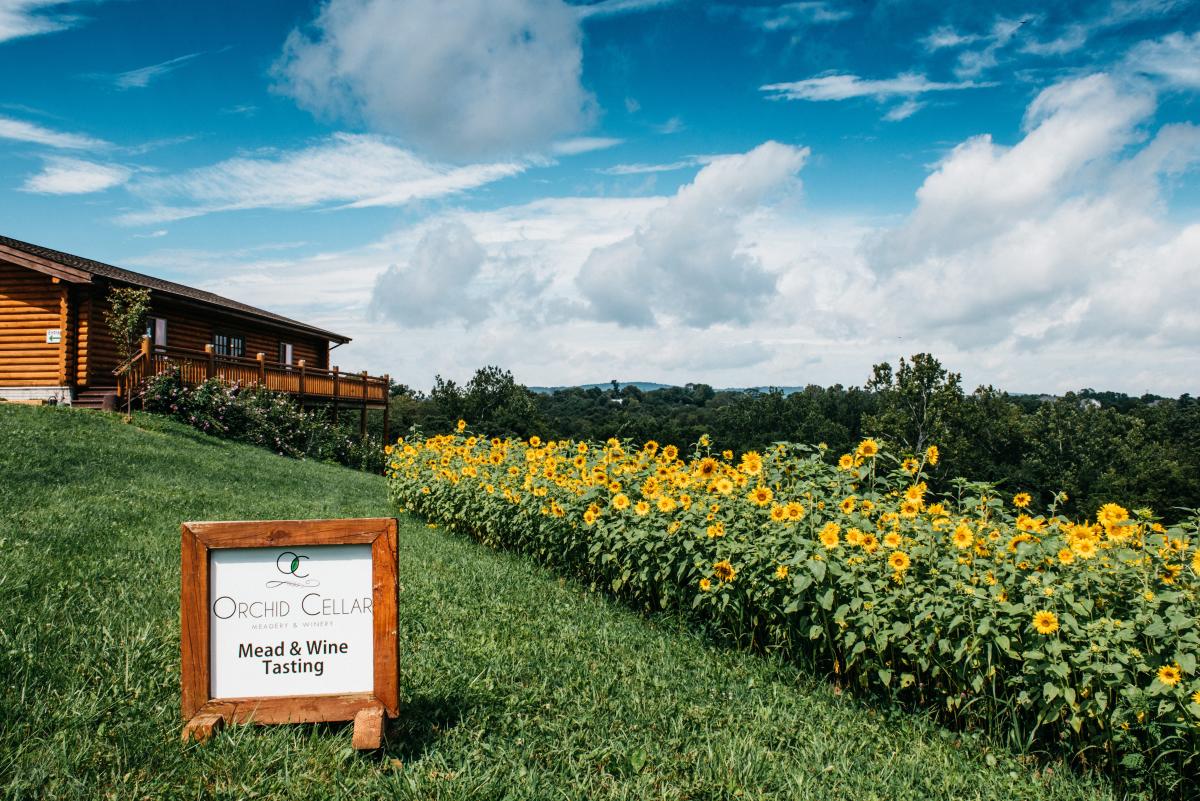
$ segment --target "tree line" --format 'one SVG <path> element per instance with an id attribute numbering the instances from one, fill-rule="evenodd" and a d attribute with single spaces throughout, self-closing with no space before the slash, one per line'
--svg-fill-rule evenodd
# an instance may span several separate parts
<path id="1" fill-rule="evenodd" d="M 425 435 L 452 431 L 459 419 L 467 419 L 474 431 L 497 436 L 590 439 L 625 438 L 676 445 L 684 452 L 705 433 L 717 450 L 758 451 L 777 441 L 827 444 L 827 457 L 834 460 L 869 435 L 885 441 L 903 454 L 919 454 L 935 443 L 941 455 L 936 489 L 949 491 L 952 476 L 996 483 L 1006 492 L 1029 491 L 1045 506 L 1061 491 L 1069 498 L 1060 508 L 1072 516 L 1091 516 L 1101 504 L 1112 501 L 1134 508 L 1148 507 L 1167 520 L 1177 520 L 1200 506 L 1200 402 L 1186 394 L 1175 399 L 1085 389 L 1060 396 L 1013 395 L 988 385 L 965 392 L 960 374 L 949 371 L 931 354 L 920 353 L 893 366 L 879 363 L 862 387 L 810 385 L 799 391 L 719 391 L 702 383 L 646 391 L 614 381 L 609 387 L 569 388 L 547 393 L 533 393 L 500 367 L 483 367 L 464 385 L 438 377 L 427 395 L 401 384 L 392 388 L 391 414 L 401 432 L 414 427 Z"/>

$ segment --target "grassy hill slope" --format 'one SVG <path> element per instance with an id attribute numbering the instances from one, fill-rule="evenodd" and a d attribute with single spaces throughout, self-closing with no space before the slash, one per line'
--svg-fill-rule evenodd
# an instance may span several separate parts
<path id="1" fill-rule="evenodd" d="M 149 415 L 124 424 L 115 416 L 59 409 L 0 406 L 0 798 L 369 798 L 518 799 L 780 798 L 793 799 L 1106 799 L 1114 794 L 1107 786 L 1060 770 L 1039 772 L 911 716 L 873 710 L 771 660 L 711 647 L 668 617 L 650 622 L 528 563 L 402 519 L 400 620 L 402 717 L 391 724 L 382 754 L 355 754 L 347 725 L 234 727 L 206 746 L 180 744 L 178 652 L 179 522 L 187 520 L 390 515 L 382 479 L 338 467 L 287 460 L 253 448 L 225 443 Z"/>

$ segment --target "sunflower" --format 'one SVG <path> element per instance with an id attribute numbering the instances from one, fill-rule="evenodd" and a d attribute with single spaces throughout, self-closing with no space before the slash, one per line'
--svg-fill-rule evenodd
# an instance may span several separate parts
<path id="1" fill-rule="evenodd" d="M 878 549 L 879 545 L 878 540 L 874 534 L 868 533 L 862 535 L 861 546 L 867 553 L 872 554 Z"/>
<path id="2" fill-rule="evenodd" d="M 529 439 L 528 443 L 531 448 L 536 448 L 540 447 L 542 443 L 541 439 L 536 435 L 532 435 Z"/>
<path id="3" fill-rule="evenodd" d="M 819 537 L 824 547 L 831 550 L 837 547 L 839 543 L 840 526 L 836 523 L 830 522 L 824 526 L 819 535 Z"/>
<path id="4" fill-rule="evenodd" d="M 736 578 L 737 572 L 728 560 L 722 560 L 717 562 L 713 566 L 713 570 L 718 579 L 724 582 L 731 582 Z"/>
<path id="5" fill-rule="evenodd" d="M 936 466 L 940 457 L 940 452 L 937 445 L 930 445 L 926 451 L 926 461 L 932 466 Z"/>
<path id="6" fill-rule="evenodd" d="M 458 419 L 456 426 L 457 431 L 461 433 L 465 430 L 467 426 L 467 422 L 463 419 Z"/>
<path id="7" fill-rule="evenodd" d="M 857 455 L 867 458 L 871 458 L 878 454 L 879 450 L 879 444 L 873 439 L 868 438 L 862 441 L 858 446 L 856 450 Z"/>
<path id="8" fill-rule="evenodd" d="M 782 580 L 787 578 L 789 570 L 787 565 L 778 565 L 775 571 L 775 579 Z"/>
<path id="9" fill-rule="evenodd" d="M 1033 615 L 1032 624 L 1036 631 L 1043 635 L 1048 635 L 1058 630 L 1059 626 L 1059 622 L 1057 616 L 1052 612 L 1045 610 L 1039 610 Z"/>
<path id="10" fill-rule="evenodd" d="M 1071 549 L 1075 555 L 1081 558 L 1089 559 L 1095 556 L 1097 552 L 1097 547 L 1094 541 L 1090 539 L 1079 538 L 1071 543 Z"/>
<path id="11" fill-rule="evenodd" d="M 649 502 L 642 500 L 636 503 L 634 507 L 635 515 L 643 516 L 649 513 L 651 508 Z"/>
<path id="12" fill-rule="evenodd" d="M 902 516 L 909 519 L 914 518 L 919 514 L 921 506 L 920 501 L 906 498 L 901 504 L 900 508 L 900 512 Z"/>
<path id="13" fill-rule="evenodd" d="M 1075 558 L 1074 552 L 1069 548 L 1063 548 L 1058 552 L 1057 557 L 1060 563 L 1066 565 L 1071 564 Z"/>
<path id="14" fill-rule="evenodd" d="M 1113 503 L 1103 505 L 1097 513 L 1097 520 L 1105 527 L 1121 523 L 1129 519 L 1129 513 L 1125 508 Z"/>
<path id="15" fill-rule="evenodd" d="M 840 455 L 838 462 L 838 468 L 841 470 L 848 471 L 854 467 L 854 458 L 849 454 Z"/>
<path id="16" fill-rule="evenodd" d="M 721 477 L 714 482 L 713 487 L 717 493 L 724 495 L 728 495 L 734 490 L 734 484 L 728 477 Z"/>
<path id="17" fill-rule="evenodd" d="M 774 522 L 784 522 L 787 518 L 787 514 L 784 506 L 777 504 L 773 504 L 770 510 L 770 519 Z"/>
<path id="18" fill-rule="evenodd" d="M 786 516 L 788 520 L 793 522 L 798 521 L 803 518 L 806 512 L 805 507 L 798 502 L 793 501 L 786 504 L 785 509 Z"/>
<path id="19" fill-rule="evenodd" d="M 1181 681 L 1182 677 L 1182 672 L 1178 664 L 1166 665 L 1160 667 L 1157 672 L 1157 678 L 1162 684 L 1173 687 Z"/>
<path id="20" fill-rule="evenodd" d="M 706 578 L 702 578 L 699 582 L 699 588 L 702 592 L 706 592 L 710 591 L 711 587 L 711 583 L 710 579 Z"/>
<path id="21" fill-rule="evenodd" d="M 765 486 L 760 485 L 751 491 L 747 496 L 750 501 L 757 506 L 761 507 L 765 506 L 771 502 L 774 496 L 772 490 Z"/>
<path id="22" fill-rule="evenodd" d="M 718 465 L 717 461 L 711 457 L 705 457 L 698 462 L 697 467 L 697 471 L 699 475 L 706 478 L 711 476 L 716 472 Z"/>
<path id="23" fill-rule="evenodd" d="M 722 458 L 727 462 L 732 461 L 734 455 L 732 450 L 727 449 L 722 451 Z"/>
<path id="24" fill-rule="evenodd" d="M 888 564 L 895 572 L 899 573 L 905 571 L 910 567 L 911 561 L 908 555 L 901 551 L 895 551 L 888 557 Z"/>
<path id="25" fill-rule="evenodd" d="M 892 550 L 899 548 L 902 540 L 901 536 L 897 532 L 893 531 L 883 536 L 882 543 L 885 548 Z"/>
<path id="26" fill-rule="evenodd" d="M 666 445 L 662 451 L 662 457 L 668 461 L 675 461 L 678 457 L 678 448 L 674 445 Z"/>
<path id="27" fill-rule="evenodd" d="M 738 470 L 747 475 L 757 475 L 761 473 L 762 469 L 762 458 L 760 454 L 753 451 L 743 454 Z"/>
<path id="28" fill-rule="evenodd" d="M 657 502 L 657 507 L 660 512 L 665 513 L 669 513 L 674 511 L 677 505 L 675 499 L 668 496 L 661 496 Z"/>
<path id="29" fill-rule="evenodd" d="M 851 514 L 854 510 L 856 506 L 856 500 L 852 495 L 842 500 L 839 505 L 841 510 L 844 514 Z"/>
<path id="30" fill-rule="evenodd" d="M 718 521 L 707 526 L 706 531 L 708 537 L 711 538 L 723 537 L 725 534 L 725 527 L 723 522 Z"/>
<path id="31" fill-rule="evenodd" d="M 659 450 L 659 443 L 653 440 L 649 440 L 644 444 L 643 449 L 644 452 L 650 455 L 654 455 Z"/>
<path id="32" fill-rule="evenodd" d="M 1012 500 L 1015 507 L 1023 509 L 1028 507 L 1032 500 L 1031 495 L 1026 492 L 1022 492 L 1015 495 Z"/>
<path id="33" fill-rule="evenodd" d="M 852 527 L 846 530 L 846 542 L 852 546 L 857 546 L 861 545 L 864 536 L 861 530 Z"/>
<path id="34" fill-rule="evenodd" d="M 617 493 L 612 500 L 612 506 L 619 511 L 622 511 L 626 509 L 630 506 L 630 499 L 623 493 Z"/>
<path id="35" fill-rule="evenodd" d="M 952 541 L 955 547 L 962 549 L 970 548 L 974 542 L 974 536 L 970 526 L 964 522 L 957 526 L 952 536 Z"/>
<path id="36" fill-rule="evenodd" d="M 919 462 L 915 459 L 910 457 L 903 460 L 900 468 L 911 475 L 915 475 L 919 468 Z"/>

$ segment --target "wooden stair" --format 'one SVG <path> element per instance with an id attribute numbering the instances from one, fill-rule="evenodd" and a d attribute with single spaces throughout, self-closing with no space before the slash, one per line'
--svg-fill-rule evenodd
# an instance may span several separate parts
<path id="1" fill-rule="evenodd" d="M 80 392 L 72 402 L 73 407 L 85 409 L 100 410 L 104 409 L 104 401 L 105 397 L 111 395 L 115 399 L 117 391 L 116 386 L 102 386 L 98 387 L 90 387 Z"/>

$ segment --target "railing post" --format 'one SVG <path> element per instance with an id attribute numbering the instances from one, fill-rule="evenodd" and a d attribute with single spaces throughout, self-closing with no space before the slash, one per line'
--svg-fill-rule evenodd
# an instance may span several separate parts
<path id="1" fill-rule="evenodd" d="M 383 441 L 385 445 L 390 444 L 390 422 L 389 418 L 390 406 L 390 375 L 385 375 L 383 379 L 384 387 L 383 429 Z"/>
<path id="2" fill-rule="evenodd" d="M 266 389 L 266 374 L 265 353 L 259 351 L 256 356 L 259 366 L 259 382 L 260 388 Z"/>
<path id="3" fill-rule="evenodd" d="M 364 370 L 361 375 L 362 377 L 362 390 L 361 397 L 362 403 L 360 427 L 360 438 L 365 440 L 367 435 L 367 414 L 368 392 L 368 373 Z"/>
<path id="4" fill-rule="evenodd" d="M 301 358 L 298 362 L 299 373 L 298 386 L 298 393 L 301 399 L 301 403 L 303 403 L 303 399 L 306 393 L 306 360 Z"/>
<path id="5" fill-rule="evenodd" d="M 339 407 L 338 401 L 339 397 L 339 369 L 336 365 L 332 367 L 333 378 L 332 376 L 332 413 L 334 425 L 338 425 Z"/>
<path id="6" fill-rule="evenodd" d="M 215 377 L 215 347 L 211 344 L 205 344 L 204 348 L 207 358 L 206 379 L 210 380 Z"/>

